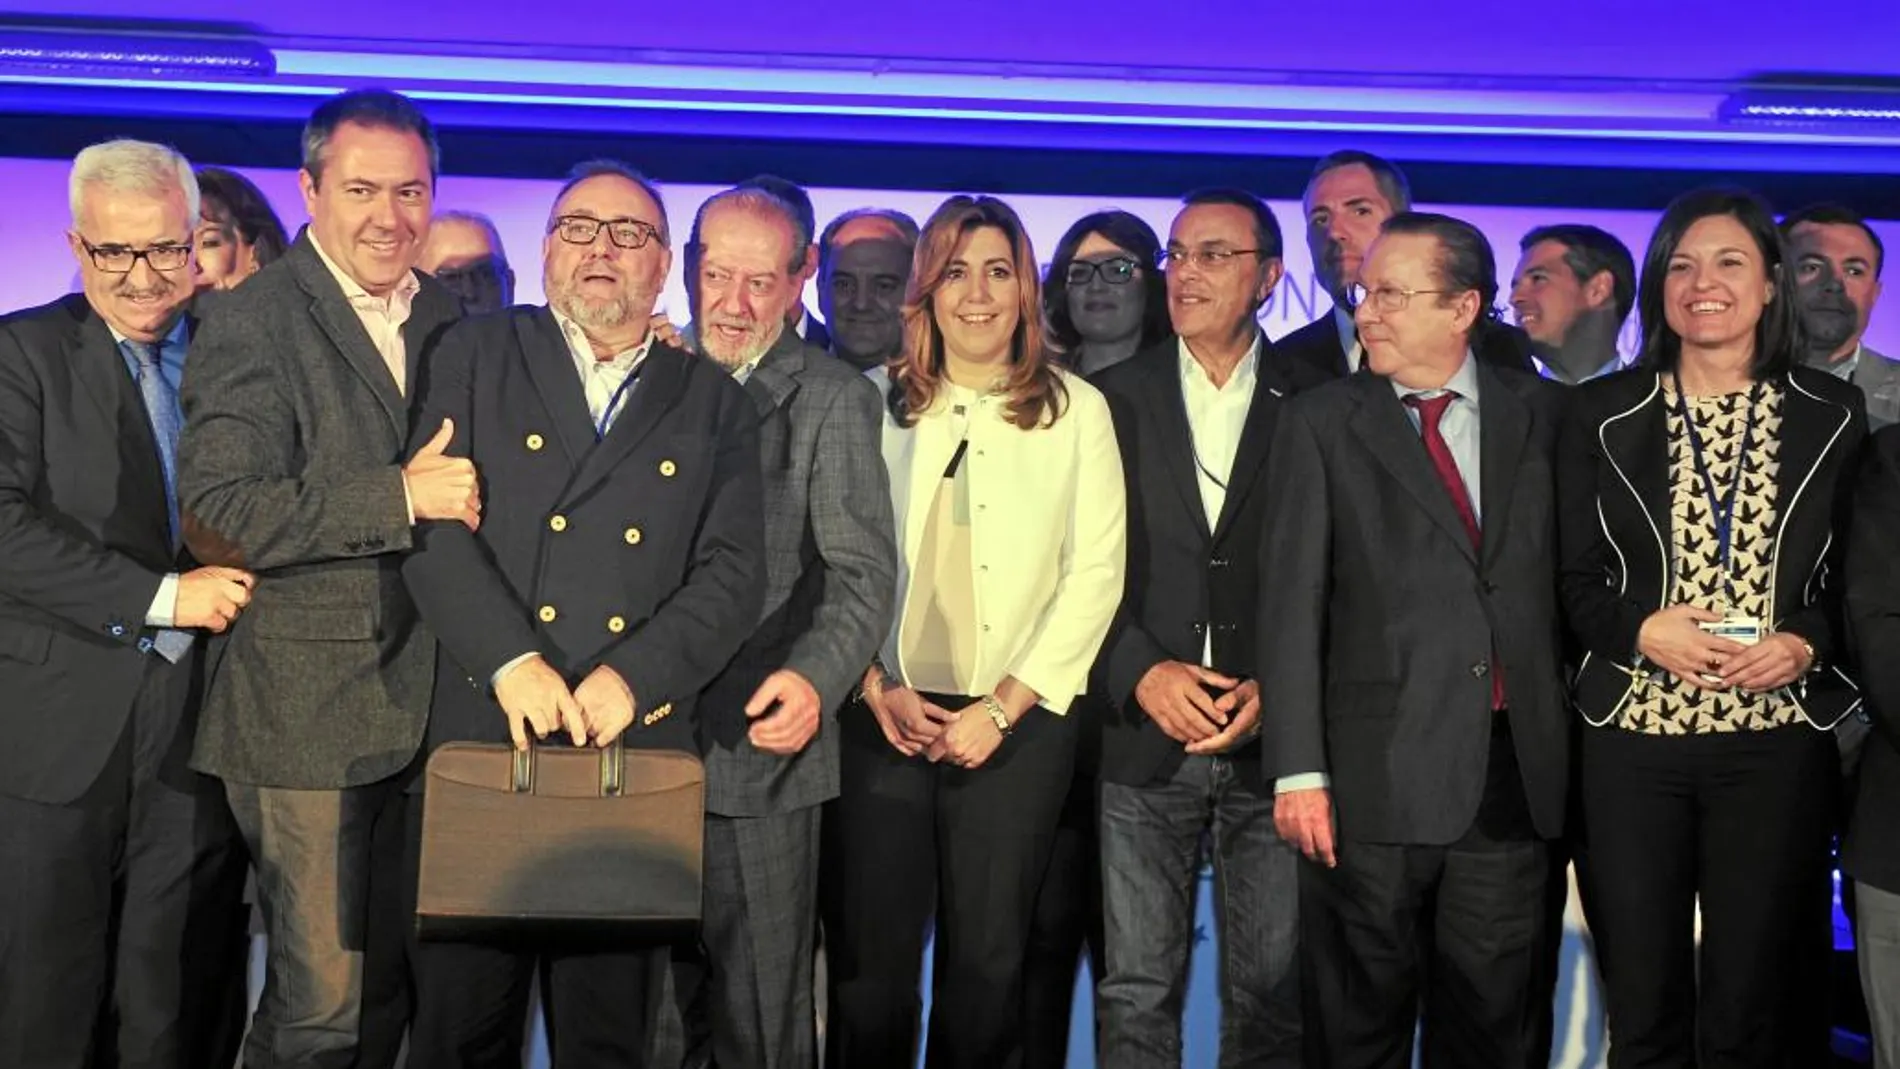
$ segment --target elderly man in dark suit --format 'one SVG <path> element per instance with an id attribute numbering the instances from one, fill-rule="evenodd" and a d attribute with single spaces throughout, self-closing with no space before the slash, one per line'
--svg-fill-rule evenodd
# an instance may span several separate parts
<path id="1" fill-rule="evenodd" d="M 195 567 L 180 548 L 173 487 L 179 422 L 176 387 L 194 337 L 186 314 L 198 189 L 189 164 L 169 147 L 115 140 L 82 150 L 72 165 L 72 245 L 85 292 L 0 320 L 0 695 L 0 722 L 8 741 L 0 750 L 0 1059 L 9 1069 L 76 1069 L 92 1065 L 185 1069 L 233 1062 L 243 1013 L 243 852 L 217 782 L 186 769 L 201 681 L 204 630 L 223 631 L 248 601 L 253 577 L 237 568 Z"/>
<path id="2" fill-rule="evenodd" d="M 436 164 L 432 129 L 412 103 L 390 92 L 359 91 L 333 98 L 315 111 L 305 130 L 301 185 L 312 222 L 285 256 L 231 294 L 204 330 L 184 380 L 179 482 L 187 542 L 199 559 L 248 568 L 261 577 L 252 606 L 215 650 L 193 766 L 221 778 L 254 861 L 270 951 L 264 990 L 247 1042 L 247 1062 L 254 1067 L 350 1066 L 356 1053 L 362 997 L 372 831 L 420 744 L 434 676 L 434 640 L 418 618 L 398 571 L 416 522 L 447 518 L 477 524 L 479 504 L 472 464 L 442 455 L 440 442 L 404 465 L 412 388 L 425 348 L 460 311 L 450 294 L 411 268 L 428 226 Z"/>
<path id="3" fill-rule="evenodd" d="M 1405 1069 L 1422 1009 L 1427 1066 L 1515 1066 L 1532 1064 L 1532 979 L 1547 914 L 1541 906 L 1549 866 L 1544 841 L 1562 833 L 1566 795 L 1568 735 L 1560 682 L 1552 452 L 1565 391 L 1528 373 L 1491 368 L 1470 353 L 1472 330 L 1491 308 L 1497 286 L 1494 256 L 1476 228 L 1445 216 L 1402 214 L 1389 219 L 1358 272 L 1356 313 L 1369 362 L 1353 377 L 1301 394 L 1285 405 L 1270 457 L 1259 632 L 1266 773 L 1276 793 L 1275 824 L 1310 860 L 1301 873 L 1309 1023 L 1308 1065 L 1352 1069 Z"/>
<path id="4" fill-rule="evenodd" d="M 1370 153 L 1343 149 L 1317 161 L 1303 196 L 1307 241 L 1316 276 L 1333 301 L 1333 311 L 1282 338 L 1275 346 L 1283 358 L 1302 363 L 1331 378 L 1343 377 L 1359 370 L 1365 363 L 1365 347 L 1360 339 L 1348 293 L 1361 263 L 1383 222 L 1395 214 L 1412 211 L 1411 187 L 1398 165 Z M 1527 371 L 1533 370 L 1531 342 L 1523 330 L 1487 317 L 1474 328 L 1470 346 L 1480 362 Z"/>
<path id="5" fill-rule="evenodd" d="M 754 630 L 766 582 L 757 407 L 720 367 L 653 338 L 648 321 L 671 262 L 664 211 L 656 187 L 624 164 L 598 160 L 578 168 L 553 205 L 543 248 L 546 308 L 519 307 L 452 328 L 430 361 L 416 437 L 450 433 L 449 454 L 473 459 L 483 473 L 487 509 L 478 530 L 452 522 L 427 523 L 404 572 L 425 619 L 439 633 L 443 649 L 428 744 L 562 736 L 576 744 L 695 750 L 696 698 Z M 409 1063 L 420 1068 L 518 1066 L 529 983 L 542 965 L 556 1065 L 579 1069 L 643 1065 L 656 1038 L 668 951 L 628 947 L 581 953 L 570 947 L 428 942 L 415 949 L 417 1006 Z M 411 816 L 412 863 L 420 844 L 420 820 Z"/>
<path id="6" fill-rule="evenodd" d="M 705 927 L 707 1012 L 713 1065 L 803 1068 L 815 1064 L 813 969 L 821 805 L 840 791 L 835 714 L 872 659 L 890 624 L 895 593 L 896 553 L 886 471 L 880 459 L 881 398 L 876 388 L 851 367 L 801 339 L 787 324 L 786 310 L 797 302 L 804 257 L 794 208 L 765 189 L 740 187 L 704 202 L 694 222 L 698 342 L 703 354 L 743 383 L 755 406 L 765 484 L 766 598 L 756 631 L 701 701 L 698 733 L 708 775 Z"/>

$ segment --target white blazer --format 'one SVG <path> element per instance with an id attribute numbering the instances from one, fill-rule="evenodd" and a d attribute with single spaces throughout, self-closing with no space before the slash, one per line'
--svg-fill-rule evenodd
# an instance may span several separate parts
<path id="1" fill-rule="evenodd" d="M 980 634 L 972 682 L 978 693 L 989 693 L 1008 675 L 1035 691 L 1044 707 L 1060 715 L 1086 686 L 1087 676 L 1121 598 L 1125 568 L 1126 492 L 1118 447 L 1107 403 L 1099 391 L 1078 377 L 1060 370 L 1068 405 L 1053 426 L 1024 431 L 1007 420 L 1007 396 L 984 396 L 968 423 L 967 469 L 971 507 L 971 552 L 976 570 L 974 600 Z M 910 684 L 897 650 L 905 616 L 909 612 L 913 574 L 934 497 L 959 441 L 941 399 L 910 428 L 901 427 L 886 408 L 882 444 L 901 547 L 897 576 L 898 610 L 880 656 L 885 669 Z M 881 367 L 867 373 L 888 394 L 893 388 Z"/>

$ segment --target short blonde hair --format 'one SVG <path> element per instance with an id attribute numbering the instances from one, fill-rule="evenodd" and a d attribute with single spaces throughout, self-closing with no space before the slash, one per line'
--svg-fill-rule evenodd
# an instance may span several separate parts
<path id="1" fill-rule="evenodd" d="M 76 227 L 82 212 L 85 189 L 97 185 L 114 192 L 162 196 L 177 188 L 185 195 L 188 216 L 195 228 L 200 210 L 199 185 L 190 163 L 184 156 L 168 146 L 130 139 L 116 139 L 88 146 L 74 158 L 69 180 L 69 202 L 73 222 Z"/>

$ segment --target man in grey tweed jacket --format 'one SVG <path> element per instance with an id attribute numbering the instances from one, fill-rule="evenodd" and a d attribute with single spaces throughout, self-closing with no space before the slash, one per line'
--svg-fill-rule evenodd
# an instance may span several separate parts
<path id="1" fill-rule="evenodd" d="M 879 450 L 880 398 L 875 388 L 852 368 L 785 329 L 786 312 L 799 299 L 798 268 L 811 239 L 787 205 L 759 189 L 735 189 L 709 199 L 696 217 L 688 253 L 700 350 L 739 377 L 758 408 L 766 503 L 767 591 L 758 629 L 699 703 L 698 733 L 708 778 L 703 939 L 708 957 L 703 997 L 715 1065 L 772 1069 L 815 1065 L 812 983 L 821 805 L 840 790 L 835 713 L 866 669 L 889 625 L 895 594 L 896 554 L 886 475 Z"/>
<path id="2" fill-rule="evenodd" d="M 211 648 L 193 767 L 220 778 L 253 860 L 270 949 L 265 984 L 244 1051 L 249 1069 L 350 1067 L 357 1054 L 370 888 L 370 838 L 398 776 L 419 751 L 434 678 L 435 641 L 419 620 L 398 569 L 415 521 L 439 518 L 478 522 L 473 465 L 428 448 L 405 465 L 410 390 L 427 346 L 461 311 L 452 294 L 411 269 L 429 224 L 435 168 L 433 130 L 413 104 L 393 93 L 366 90 L 333 98 L 317 108 L 305 130 L 302 187 L 313 221 L 284 257 L 231 293 L 202 329 L 182 384 L 183 428 L 178 481 L 186 542 L 200 561 L 244 568 L 259 576 L 252 606 Z"/>

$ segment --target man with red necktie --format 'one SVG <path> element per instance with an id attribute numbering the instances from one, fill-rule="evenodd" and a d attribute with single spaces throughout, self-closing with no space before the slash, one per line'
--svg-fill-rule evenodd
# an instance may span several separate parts
<path id="1" fill-rule="evenodd" d="M 1473 359 L 1470 340 L 1494 312 L 1497 273 L 1491 249 L 1475 227 L 1444 216 L 1405 212 L 1387 220 L 1348 291 L 1367 361 L 1359 373 L 1288 401 L 1269 456 L 1268 500 L 1259 627 L 1265 773 L 1274 788 L 1276 827 L 1303 853 L 1301 913 L 1307 957 L 1308 1065 L 1355 1069 L 1404 1069 L 1422 1017 L 1425 1066 L 1526 1065 L 1534 1031 L 1531 980 L 1546 918 L 1539 908 L 1548 871 L 1546 841 L 1562 831 L 1568 766 L 1555 595 L 1555 517 L 1550 462 L 1565 392 L 1533 376 Z"/>

